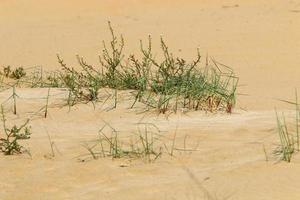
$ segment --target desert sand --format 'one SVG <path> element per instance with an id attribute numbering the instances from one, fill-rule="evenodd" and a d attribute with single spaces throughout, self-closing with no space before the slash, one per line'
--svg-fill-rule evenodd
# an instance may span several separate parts
<path id="1" fill-rule="evenodd" d="M 139 49 L 139 39 L 145 40 L 150 33 L 153 38 L 155 51 L 159 52 L 159 37 L 163 35 L 173 53 L 189 59 L 196 55 L 198 46 L 202 55 L 208 54 L 217 60 L 233 68 L 240 80 L 238 89 L 237 106 L 232 114 L 192 112 L 173 114 L 168 117 L 152 113 L 144 114 L 137 114 L 136 110 L 128 109 L 128 101 L 120 102 L 117 108 L 107 111 L 113 102 L 107 101 L 104 106 L 100 104 L 94 108 L 91 104 L 74 106 L 71 110 L 59 106 L 68 93 L 62 89 L 51 89 L 49 115 L 45 120 L 38 111 L 45 105 L 46 89 L 18 88 L 18 115 L 8 112 L 7 116 L 9 124 L 20 122 L 27 118 L 31 118 L 32 138 L 21 143 L 31 151 L 31 156 L 26 154 L 9 156 L 0 155 L 0 199 L 6 200 L 29 199 L 133 199 L 254 199 L 300 199 L 300 157 L 296 153 L 291 163 L 281 162 L 272 154 L 279 142 L 276 130 L 275 109 L 286 112 L 288 122 L 292 121 L 293 107 L 278 99 L 293 100 L 295 88 L 299 87 L 300 61 L 300 1 L 286 1 L 272 0 L 263 2 L 258 0 L 233 0 L 229 1 L 213 0 L 172 0 L 161 1 L 155 0 L 100 0 L 74 1 L 18 0 L 0 0 L 0 66 L 8 65 L 29 67 L 40 66 L 48 70 L 54 70 L 59 68 L 56 57 L 57 52 L 63 56 L 67 64 L 77 67 L 76 54 L 83 56 L 89 63 L 96 64 L 102 47 L 102 41 L 110 38 L 107 28 L 107 20 L 111 21 L 116 33 L 122 33 L 125 38 L 125 52 L 136 53 Z M 154 123 L 165 136 L 171 139 L 176 131 L 176 147 L 182 147 L 186 136 L 190 148 L 198 144 L 197 152 L 176 152 L 174 157 L 166 155 L 151 164 L 123 159 L 112 160 L 108 158 L 93 160 L 82 159 L 87 152 L 82 146 L 83 143 L 97 138 L 98 130 L 104 125 L 104 121 L 108 122 L 125 136 L 137 130 L 138 123 Z M 11 93 L 11 89 L 0 92 L 0 99 L 3 103 Z M 51 152 L 48 135 L 55 144 L 55 157 L 48 156 Z M 12 106 L 10 102 L 6 102 L 5 107 L 9 112 Z"/>

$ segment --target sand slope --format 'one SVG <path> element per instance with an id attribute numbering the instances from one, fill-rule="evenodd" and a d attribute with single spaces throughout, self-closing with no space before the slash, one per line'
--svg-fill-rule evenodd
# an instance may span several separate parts
<path id="1" fill-rule="evenodd" d="M 69 112 L 67 107 L 59 108 L 67 94 L 64 90 L 51 90 L 49 115 L 47 119 L 43 119 L 43 113 L 36 112 L 44 106 L 47 89 L 18 89 L 18 116 L 13 115 L 11 111 L 12 103 L 8 102 L 4 103 L 7 113 L 8 122 L 20 123 L 30 117 L 33 135 L 30 140 L 22 142 L 31 152 L 31 157 L 25 154 L 21 156 L 0 156 L 0 162 L 3 168 L 0 173 L 1 199 L 99 199 L 174 199 L 209 199 L 206 193 L 221 200 L 228 196 L 232 199 L 299 199 L 299 192 L 298 177 L 300 157 L 296 155 L 291 163 L 276 163 L 277 159 L 272 153 L 278 143 L 274 111 L 261 111 L 257 112 L 236 110 L 232 115 L 222 114 L 208 114 L 197 112 L 192 112 L 185 114 L 174 114 L 167 118 L 162 115 L 158 116 L 154 113 L 138 114 L 136 109 L 128 109 L 130 101 L 119 102 L 117 109 L 106 111 L 113 106 L 113 101 L 108 101 L 104 104 L 99 103 L 94 110 L 93 105 L 75 105 Z M 185 136 L 187 149 L 192 149 L 197 151 L 175 151 L 172 157 L 166 153 L 158 160 L 150 165 L 138 160 L 117 159 L 113 161 L 109 158 L 96 160 L 92 160 L 87 151 L 82 145 L 98 138 L 98 131 L 107 122 L 117 130 L 121 138 L 136 134 L 139 127 L 143 129 L 142 123 L 155 124 L 163 136 L 170 139 L 165 141 L 168 145 L 176 132 L 175 148 L 184 149 Z M 55 157 L 51 157 L 51 148 L 49 142 L 48 133 L 55 144 Z M 11 91 L 1 92 L 1 99 L 7 97 Z M 288 123 L 294 114 L 286 110 Z"/>
<path id="2" fill-rule="evenodd" d="M 145 39 L 150 33 L 155 41 L 154 48 L 157 52 L 160 34 L 166 39 L 174 53 L 192 59 L 198 46 L 204 56 L 207 52 L 221 62 L 233 67 L 240 79 L 239 93 L 246 94 L 238 96 L 238 107 L 233 115 L 194 113 L 172 115 L 167 119 L 163 116 L 136 114 L 136 110 L 128 110 L 128 102 L 121 103 L 117 109 L 107 112 L 99 104 L 94 111 L 93 105 L 77 105 L 69 112 L 67 107 L 60 108 L 67 93 L 62 90 L 51 90 L 51 106 L 48 119 L 44 119 L 35 113 L 45 104 L 46 89 L 19 89 L 18 115 L 7 114 L 11 123 L 17 123 L 30 117 L 33 133 L 32 138 L 23 144 L 31 150 L 32 158 L 27 155 L 6 157 L 0 155 L 0 199 L 178 199 L 206 199 L 210 196 L 220 199 L 300 199 L 299 181 L 300 161 L 297 154 L 292 163 L 275 163 L 276 159 L 271 154 L 278 143 L 275 120 L 274 107 L 281 111 L 291 108 L 275 99 L 293 99 L 294 89 L 299 85 L 300 61 L 297 57 L 300 53 L 300 2 L 272 0 L 264 3 L 260 1 L 203 1 L 146 1 L 129 0 L 123 1 L 95 0 L 81 1 L 1 0 L 0 5 L 0 65 L 8 65 L 29 67 L 39 65 L 49 70 L 58 69 L 55 53 L 60 53 L 68 64 L 76 66 L 75 54 L 79 54 L 86 57 L 89 62 L 96 64 L 103 39 L 109 39 L 106 21 L 111 20 L 117 32 L 122 33 L 126 39 L 126 53 L 137 52 L 139 48 L 138 39 Z M 96 138 L 98 130 L 103 126 L 103 120 L 107 121 L 125 136 L 136 130 L 138 122 L 142 121 L 156 124 L 167 137 L 172 137 L 177 127 L 178 137 L 175 144 L 182 148 L 184 136 L 188 135 L 190 147 L 199 141 L 198 150 L 190 154 L 177 152 L 175 157 L 165 156 L 151 165 L 136 161 L 101 159 L 95 161 L 79 162 L 77 157 L 86 153 L 82 143 Z M 51 160 L 48 155 L 51 151 L 47 134 L 49 134 L 60 152 Z M 5 101 L 12 91 L 8 90 L 0 93 L 1 102 Z M 265 161 L 264 146 L 267 152 L 269 161 Z M 6 102 L 5 107 L 8 111 L 12 105 Z M 289 114 L 293 115 L 292 111 L 286 110 Z M 110 107 L 109 101 L 105 106 Z"/>

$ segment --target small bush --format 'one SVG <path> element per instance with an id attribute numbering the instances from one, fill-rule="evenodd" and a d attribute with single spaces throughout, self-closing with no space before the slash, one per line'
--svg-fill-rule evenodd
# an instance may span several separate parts
<path id="1" fill-rule="evenodd" d="M 122 35 L 118 38 L 115 34 L 109 21 L 108 25 L 112 38 L 108 46 L 104 41 L 102 53 L 99 58 L 101 67 L 100 69 L 86 63 L 82 57 L 76 56 L 81 67 L 81 70 L 76 70 L 72 67 L 68 67 L 58 55 L 58 60 L 63 70 L 61 77 L 66 87 L 69 88 L 73 103 L 84 100 L 91 101 L 96 101 L 98 97 L 98 89 L 105 87 L 121 90 L 135 90 L 133 106 L 138 102 L 145 104 L 147 109 L 151 109 L 155 108 L 159 113 L 165 113 L 171 110 L 176 112 L 178 108 L 186 108 L 190 110 L 203 110 L 212 112 L 222 110 L 231 113 L 235 105 L 236 91 L 238 79 L 230 68 L 212 59 L 206 59 L 206 64 L 201 67 L 201 57 L 199 51 L 196 58 L 190 63 L 181 58 L 173 56 L 162 37 L 160 41 L 163 58 L 161 61 L 155 59 L 152 52 L 152 41 L 149 35 L 147 48 L 144 48 L 142 41 L 140 42 L 142 56 L 140 61 L 133 54 L 126 58 L 123 52 L 125 42 Z"/>
<path id="2" fill-rule="evenodd" d="M 12 72 L 10 76 L 10 78 L 15 79 L 21 79 L 21 78 L 26 76 L 26 73 L 23 67 L 19 67 L 14 70 Z"/>
<path id="3" fill-rule="evenodd" d="M 4 67 L 3 70 L 3 75 L 8 78 L 15 79 L 17 80 L 22 78 L 26 76 L 26 73 L 24 68 L 23 67 L 19 67 L 13 70 L 12 70 L 10 66 L 6 66 L 8 67 Z"/>
<path id="4" fill-rule="evenodd" d="M 2 115 L 3 127 L 5 135 L 1 137 L 0 138 L 0 147 L 2 152 L 6 155 L 18 154 L 23 152 L 23 145 L 22 147 L 19 143 L 19 140 L 22 140 L 29 139 L 31 134 L 30 129 L 31 128 L 27 126 L 29 122 L 29 120 L 28 120 L 23 124 L 19 126 L 14 125 L 12 128 L 7 128 L 6 125 L 6 121 L 3 110 L 2 108 Z"/>

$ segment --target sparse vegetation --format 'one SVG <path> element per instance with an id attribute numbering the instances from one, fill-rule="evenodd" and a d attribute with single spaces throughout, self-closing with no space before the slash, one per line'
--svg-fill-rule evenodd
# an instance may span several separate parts
<path id="1" fill-rule="evenodd" d="M 5 67 L 3 67 L 3 72 L 4 76 L 8 78 L 10 76 L 11 72 L 11 67 L 9 66 Z"/>
<path id="2" fill-rule="evenodd" d="M 296 98 L 296 102 L 287 101 L 283 101 L 294 105 L 295 105 L 295 122 L 294 127 L 295 125 L 295 129 L 293 132 L 288 126 L 284 115 L 283 113 L 281 119 L 276 112 L 277 124 L 277 131 L 279 135 L 280 143 L 280 145 L 274 150 L 274 154 L 280 157 L 281 160 L 288 162 L 290 162 L 294 153 L 299 152 L 299 118 L 300 112 L 299 108 L 297 90 L 295 94 Z"/>
<path id="3" fill-rule="evenodd" d="M 159 61 L 154 58 L 152 51 L 152 41 L 149 35 L 147 48 L 144 48 L 141 40 L 141 47 L 142 57 L 140 62 L 134 55 L 130 55 L 124 63 L 125 56 L 123 55 L 124 41 L 123 37 L 117 38 L 109 22 L 109 27 L 112 37 L 109 47 L 103 41 L 103 53 L 100 59 L 101 69 L 88 65 L 82 58 L 78 56 L 78 61 L 83 71 L 78 71 L 68 67 L 58 55 L 58 59 L 65 73 L 62 77 L 66 86 L 70 91 L 73 100 L 72 104 L 79 100 L 85 100 L 92 101 L 97 100 L 98 90 L 103 87 L 107 87 L 120 90 L 135 90 L 134 101 L 131 108 L 138 102 L 143 103 L 146 107 L 146 111 L 155 108 L 158 112 L 164 114 L 169 111 L 177 112 L 180 107 L 192 110 L 218 111 L 222 110 L 231 113 L 235 103 L 237 83 L 238 79 L 230 68 L 217 62 L 213 59 L 207 59 L 205 66 L 200 66 L 201 57 L 199 51 L 195 60 L 190 63 L 181 58 L 173 56 L 162 37 L 160 42 L 163 56 L 163 60 Z"/>
<path id="4" fill-rule="evenodd" d="M 48 88 L 48 92 L 47 95 L 45 108 L 44 117 L 47 118 L 48 112 L 49 101 L 50 93 L 50 88 Z"/>
<path id="5" fill-rule="evenodd" d="M 9 78 L 17 80 L 22 78 L 26 76 L 26 73 L 24 68 L 22 67 L 15 68 L 13 71 L 11 68 L 11 66 L 5 66 L 7 67 L 3 67 L 3 72 L 0 73 L 2 74 L 7 78 Z"/>
<path id="6" fill-rule="evenodd" d="M 23 152 L 23 146 L 19 144 L 19 141 L 22 140 L 29 139 L 31 134 L 29 125 L 27 126 L 29 122 L 29 120 L 28 120 L 23 124 L 19 126 L 14 125 L 11 129 L 6 126 L 6 121 L 4 111 L 2 107 L 1 108 L 2 120 L 4 133 L 5 135 L 0 137 L 0 147 L 2 152 L 6 155 L 18 154 Z"/>
<path id="7" fill-rule="evenodd" d="M 182 58 L 174 56 L 169 49 L 164 39 L 161 38 L 160 43 L 162 54 L 162 59 L 156 59 L 152 51 L 152 40 L 150 35 L 148 38 L 148 43 L 146 48 L 141 40 L 140 45 L 141 56 L 139 60 L 134 54 L 127 57 L 123 54 L 125 43 L 123 36 L 117 37 L 109 21 L 108 25 L 112 38 L 109 43 L 103 42 L 103 46 L 102 53 L 99 57 L 100 67 L 96 67 L 87 63 L 81 56 L 77 55 L 77 59 L 80 68 L 68 66 L 61 57 L 57 55 L 58 61 L 62 70 L 57 72 L 50 73 L 46 73 L 41 69 L 35 68 L 34 72 L 27 76 L 23 68 L 18 68 L 11 72 L 10 67 L 4 68 L 4 73 L 7 78 L 11 74 L 16 79 L 20 79 L 19 84 L 25 84 L 31 87 L 59 87 L 68 88 L 69 92 L 67 103 L 70 107 L 79 102 L 91 102 L 96 103 L 99 99 L 99 90 L 103 88 L 109 88 L 115 90 L 115 94 L 120 90 L 132 90 L 133 98 L 131 108 L 135 107 L 137 104 L 144 105 L 145 111 L 154 109 L 159 113 L 176 112 L 181 109 L 190 110 L 202 110 L 210 112 L 221 111 L 231 113 L 236 101 L 236 92 L 238 79 L 230 68 L 222 64 L 211 58 L 206 57 L 206 62 L 202 64 L 202 58 L 198 50 L 196 58 L 192 61 L 188 62 Z M 115 95 L 115 107 L 117 103 L 117 95 Z"/>
<path id="8" fill-rule="evenodd" d="M 13 71 L 12 72 L 10 76 L 11 78 L 16 79 L 20 79 L 26 75 L 26 73 L 23 67 L 19 67 L 17 68 Z"/>
<path id="9" fill-rule="evenodd" d="M 44 158 L 48 159 L 52 159 L 56 157 L 56 153 L 55 152 L 59 153 L 61 156 L 61 154 L 57 147 L 55 143 L 50 136 L 47 130 L 46 129 L 47 134 L 50 147 L 51 151 L 50 153 L 44 155 Z"/>
<path id="10" fill-rule="evenodd" d="M 160 38 L 161 59 L 157 59 L 153 53 L 151 36 L 148 37 L 147 46 L 140 40 L 140 48 L 141 56 L 131 55 L 127 56 L 123 53 L 125 45 L 125 41 L 122 35 L 118 37 L 115 33 L 110 22 L 107 22 L 111 36 L 111 41 L 107 42 L 103 41 L 103 48 L 99 60 L 100 66 L 98 67 L 88 64 L 81 55 L 76 56 L 80 68 L 67 65 L 61 56 L 57 55 L 58 62 L 62 70 L 48 73 L 40 67 L 25 69 L 21 67 L 13 69 L 9 66 L 3 68 L 2 77 L 2 87 L 13 88 L 13 92 L 7 101 L 13 99 L 13 113 L 17 114 L 17 95 L 16 90 L 17 86 L 28 87 L 48 88 L 46 104 L 41 110 L 47 119 L 50 93 L 50 88 L 56 87 L 69 89 L 67 103 L 69 107 L 82 102 L 90 102 L 95 103 L 103 100 L 99 94 L 100 89 L 109 89 L 114 92 L 108 95 L 104 102 L 109 98 L 113 99 L 113 108 L 116 108 L 119 101 L 119 90 L 128 90 L 132 97 L 131 109 L 143 104 L 143 111 L 155 110 L 159 115 L 183 110 L 201 110 L 209 112 L 221 111 L 231 113 L 235 105 L 238 79 L 230 68 L 207 56 L 204 64 L 198 49 L 195 59 L 190 62 L 176 56 L 171 52 L 164 39 Z M 83 145 L 90 153 L 94 159 L 100 157 L 123 158 L 141 158 L 150 162 L 156 160 L 164 152 L 173 157 L 175 151 L 191 151 L 185 147 L 180 149 L 175 147 L 176 132 L 170 142 L 163 142 L 159 136 L 151 132 L 146 128 L 144 132 L 140 132 L 128 141 L 121 139 L 117 132 L 113 128 L 110 134 L 100 132 L 98 139 L 94 145 L 87 144 Z M 11 129 L 4 128 L 6 137 L 1 139 L 1 146 L 5 154 L 12 154 L 21 151 L 22 146 L 18 145 L 18 140 L 30 138 L 30 132 L 27 123 L 19 127 L 15 126 Z M 94 150 L 100 146 L 102 151 Z M 5 118 L 3 112 L 3 121 L 5 126 Z"/>
<path id="11" fill-rule="evenodd" d="M 91 143 L 93 144 L 84 143 L 83 147 L 86 148 L 93 159 L 97 159 L 101 157 L 110 157 L 114 159 L 120 158 L 137 159 L 141 159 L 147 162 L 153 162 L 162 155 L 162 147 L 159 147 L 157 144 L 159 141 L 156 135 L 150 131 L 145 127 L 144 133 L 139 132 L 138 134 L 134 134 L 132 137 L 126 138 L 121 138 L 116 130 L 107 123 L 99 130 L 99 138 Z M 109 128 L 109 133 L 105 133 L 105 128 Z"/>
<path id="12" fill-rule="evenodd" d="M 123 158 L 132 160 L 139 159 L 143 160 L 149 163 L 153 162 L 159 158 L 165 153 L 171 157 L 175 156 L 175 151 L 180 152 L 190 152 L 197 151 L 198 144 L 194 149 L 187 149 L 184 144 L 184 148 L 179 148 L 175 147 L 176 133 L 169 139 L 159 134 L 159 130 L 151 124 L 143 124 L 143 128 L 138 128 L 138 133 L 133 133 L 126 137 L 121 137 L 117 130 L 116 130 L 110 125 L 107 122 L 99 131 L 98 139 L 83 144 L 83 147 L 89 152 L 87 156 L 94 159 L 109 157 L 113 159 L 118 159 Z M 185 137 L 184 143 L 187 142 Z"/>
<path id="13" fill-rule="evenodd" d="M 276 112 L 277 118 L 277 130 L 279 135 L 280 141 L 280 146 L 274 151 L 275 155 L 279 155 L 281 160 L 283 160 L 289 162 L 291 161 L 292 156 L 295 151 L 295 143 L 294 136 L 289 132 L 284 115 L 283 115 L 282 119 L 284 119 L 281 121 Z"/>

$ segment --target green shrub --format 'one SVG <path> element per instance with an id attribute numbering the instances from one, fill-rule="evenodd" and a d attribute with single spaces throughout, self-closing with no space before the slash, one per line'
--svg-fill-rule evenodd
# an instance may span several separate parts
<path id="1" fill-rule="evenodd" d="M 63 70 L 61 77 L 66 87 L 69 88 L 74 103 L 81 100 L 96 101 L 98 97 L 98 89 L 105 87 L 121 90 L 135 90 L 133 106 L 138 102 L 144 103 L 147 108 L 151 109 L 155 108 L 160 114 L 172 110 L 176 112 L 179 107 L 184 108 L 198 110 L 203 110 L 212 112 L 222 110 L 231 113 L 235 103 L 238 79 L 230 68 L 212 59 L 206 59 L 206 64 L 201 67 L 201 57 L 199 51 L 195 60 L 189 63 L 183 59 L 175 56 L 169 51 L 168 47 L 163 39 L 160 40 L 163 58 L 161 61 L 155 59 L 152 52 L 152 42 L 149 35 L 147 48 L 144 48 L 141 40 L 141 50 L 142 56 L 140 61 L 132 54 L 126 59 L 123 53 L 124 45 L 124 40 L 122 36 L 117 38 L 109 21 L 109 28 L 112 38 L 108 46 L 104 41 L 102 53 L 100 60 L 101 68 L 95 67 L 86 63 L 81 57 L 77 56 L 78 61 L 82 70 L 76 70 L 72 67 L 68 67 L 64 64 L 62 59 L 58 56 L 59 62 Z"/>
<path id="2" fill-rule="evenodd" d="M 3 107 L 2 110 L 2 118 L 4 133 L 5 135 L 0 137 L 0 148 L 2 152 L 6 155 L 18 154 L 23 152 L 23 146 L 20 145 L 19 142 L 21 140 L 29 139 L 31 134 L 30 127 L 28 126 L 29 120 L 28 120 L 23 124 L 19 126 L 14 125 L 12 128 L 7 128 L 6 125 L 6 120 L 4 114 Z"/>

